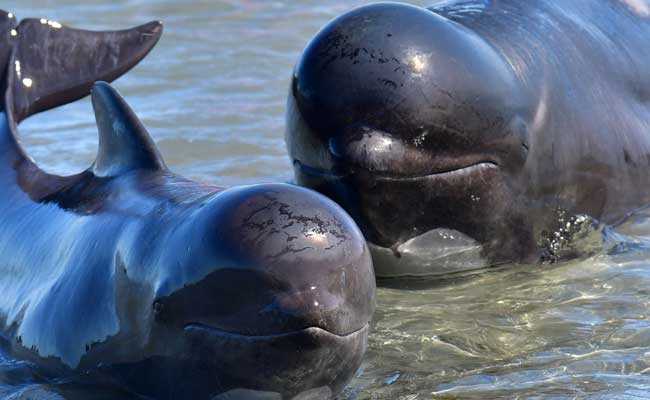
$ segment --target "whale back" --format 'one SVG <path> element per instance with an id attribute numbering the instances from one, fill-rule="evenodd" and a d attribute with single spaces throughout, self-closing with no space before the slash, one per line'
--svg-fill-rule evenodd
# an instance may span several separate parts
<path id="1" fill-rule="evenodd" d="M 133 244 L 125 245 L 124 241 L 134 240 L 134 234 L 126 232 L 134 221 L 147 221 L 160 229 L 161 221 L 177 212 L 185 212 L 185 207 L 174 207 L 180 204 L 188 206 L 223 189 L 217 186 L 198 184 L 169 172 L 152 139 L 139 119 L 121 96 L 105 82 L 96 82 L 91 93 L 99 135 L 98 158 L 90 168 L 76 175 L 60 176 L 46 173 L 26 156 L 15 140 L 6 113 L 0 112 L 0 163 L 8 163 L 13 168 L 0 168 L 0 185 L 10 189 L 0 194 L 0 218 L 4 223 L 0 243 L 0 251 L 6 259 L 0 266 L 0 287 L 8 296 L 0 299 L 0 345 L 3 338 L 2 334 L 17 341 L 12 350 L 21 358 L 37 360 L 48 369 L 55 370 L 64 366 L 76 368 L 91 347 L 112 337 L 123 341 L 117 309 L 131 310 L 115 297 L 116 290 L 137 291 L 143 295 L 151 295 L 151 288 L 123 288 L 131 282 L 118 267 L 124 266 L 119 258 L 122 251 L 130 254 Z M 14 266 L 27 264 L 39 259 L 31 272 L 40 279 L 25 279 L 25 274 L 14 272 Z M 24 236 L 37 237 L 43 240 L 17 242 L 10 238 Z M 72 315 L 84 315 L 84 323 L 72 323 Z M 53 358 L 43 361 L 46 356 L 58 356 L 63 364 Z M 70 299 L 60 293 L 78 293 Z M 51 335 L 50 329 L 66 334 Z M 79 260 L 87 260 L 81 269 Z M 85 360 L 93 366 L 94 359 Z M 100 247 L 96 238 L 102 238 Z"/>
<path id="2" fill-rule="evenodd" d="M 12 13 L 0 10 L 0 167 L 0 176 L 8 188 L 18 189 L 27 194 L 35 201 L 48 202 L 62 193 L 78 190 L 80 186 L 95 185 L 99 182 L 91 171 L 67 177 L 49 174 L 39 168 L 26 154 L 18 142 L 17 124 L 33 114 L 66 104 L 89 94 L 92 86 L 96 81 L 112 81 L 133 67 L 153 49 L 162 34 L 162 24 L 155 21 L 130 29 L 110 31 L 93 31 L 70 28 L 55 21 L 44 19 L 26 19 L 19 22 Z M 10 197 L 11 191 L 7 190 L 1 195 Z M 86 203 L 85 210 L 90 206 Z"/>
<path id="3" fill-rule="evenodd" d="M 650 35 L 650 14 L 633 5 L 643 3 L 623 0 L 581 1 L 546 0 L 531 2 L 511 0 L 490 1 L 480 0 L 447 1 L 429 9 L 475 32 L 487 41 L 506 61 L 524 90 L 531 104 L 526 122 L 530 139 L 528 160 L 521 179 L 527 191 L 526 197 L 536 202 L 538 208 L 547 208 L 551 204 L 572 213 L 587 214 L 607 223 L 614 223 L 630 211 L 650 202 L 650 188 L 647 171 L 650 166 L 650 83 L 650 53 L 646 50 Z"/>

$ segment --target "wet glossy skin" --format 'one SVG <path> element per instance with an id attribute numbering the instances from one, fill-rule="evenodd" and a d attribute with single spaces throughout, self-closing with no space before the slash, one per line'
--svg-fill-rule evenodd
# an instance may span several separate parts
<path id="1" fill-rule="evenodd" d="M 30 115 L 76 100 L 87 95 L 93 83 L 98 80 L 112 81 L 130 69 L 146 56 L 158 41 L 162 33 L 162 23 L 154 21 L 131 29 L 116 31 L 88 31 L 66 27 L 55 21 L 44 19 L 25 19 L 18 22 L 17 17 L 11 13 L 0 10 L 0 64 L 3 69 L 3 93 L 9 93 L 13 100 L 4 107 L 13 107 L 11 114 L 17 123 Z"/>
<path id="2" fill-rule="evenodd" d="M 493 264 L 505 261 L 536 261 L 544 254 L 545 234 L 558 229 L 558 212 L 589 215 L 609 224 L 650 201 L 647 169 L 650 165 L 650 110 L 647 106 L 650 90 L 650 54 L 646 51 L 650 28 L 650 19 L 627 1 L 607 0 L 572 2 L 550 0 L 534 1 L 448 1 L 427 9 L 392 3 L 371 5 L 351 11 L 330 23 L 310 42 L 296 67 L 288 103 L 287 143 L 299 183 L 327 194 L 345 207 L 359 223 L 369 241 L 381 247 L 395 248 L 408 240 L 438 227 L 458 231 L 482 243 L 484 256 Z"/>
<path id="3" fill-rule="evenodd" d="M 30 99 L 25 85 L 11 86 L 18 79 L 14 69 L 9 69 L 5 108 L 0 117 L 0 283 L 0 344 L 16 357 L 33 361 L 46 376 L 58 377 L 107 375 L 130 391 L 159 398 L 209 398 L 230 392 L 254 399 L 254 392 L 269 392 L 289 398 L 309 390 L 323 398 L 337 394 L 357 370 L 367 345 L 368 323 L 373 312 L 375 284 L 370 256 L 362 235 L 352 219 L 331 200 L 307 189 L 280 183 L 226 189 L 187 180 L 169 171 L 146 130 L 125 102 L 106 82 L 95 85 L 92 96 L 100 136 L 97 160 L 85 173 L 67 177 L 49 175 L 28 158 L 17 142 L 14 109 L 36 111 L 38 100 L 19 108 L 15 96 Z M 71 98 L 78 74 L 54 89 L 63 93 L 58 105 Z"/>

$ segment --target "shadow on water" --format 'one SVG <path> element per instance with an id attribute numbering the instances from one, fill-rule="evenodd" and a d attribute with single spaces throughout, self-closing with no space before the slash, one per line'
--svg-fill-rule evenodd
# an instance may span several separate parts
<path id="1" fill-rule="evenodd" d="M 650 263 L 650 213 L 641 211 L 615 227 L 602 230 L 603 250 L 585 259 L 552 265 L 506 266 L 483 273 L 425 282 L 390 282 L 380 289 L 370 346 L 364 365 L 341 399 L 464 399 L 553 397 L 558 398 L 650 398 Z M 116 83 L 152 132 L 172 170 L 195 178 L 227 184 L 290 180 L 291 172 L 283 141 L 284 104 L 292 67 L 307 40 L 330 19 L 363 1 L 209 1 L 135 0 L 119 4 L 106 0 L 77 1 L 9 0 L 1 5 L 21 18 L 44 16 L 80 28 L 99 29 L 132 26 L 151 19 L 165 20 L 165 33 L 157 49 L 140 65 Z M 96 149 L 96 130 L 89 101 L 85 100 L 35 117 L 20 126 L 24 143 L 37 161 L 56 173 L 74 173 L 89 166 Z M 0 351 L 0 399 L 116 399 L 135 398 L 103 378 L 85 376 L 71 381 L 47 381 L 31 364 L 10 359 Z M 416 1 L 423 6 L 431 1 Z"/>

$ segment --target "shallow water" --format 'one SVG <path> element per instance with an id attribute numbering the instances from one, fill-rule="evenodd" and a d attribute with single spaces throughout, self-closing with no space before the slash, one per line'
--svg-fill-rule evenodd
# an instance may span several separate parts
<path id="1" fill-rule="evenodd" d="M 588 259 L 550 266 L 511 266 L 494 272 L 396 288 L 380 288 L 370 348 L 364 366 L 341 399 L 571 398 L 617 399 L 650 398 L 650 264 L 650 232 L 648 216 L 642 214 L 614 232 L 604 228 L 604 249 Z M 238 184 L 271 181 L 289 181 L 292 175 L 283 140 L 284 106 L 292 67 L 307 40 L 328 20 L 363 1 L 306 1 L 228 0 L 214 1 L 130 0 L 121 2 L 90 0 L 16 0 L 3 2 L 1 6 L 21 17 L 46 17 L 71 26 L 93 29 L 128 27 L 156 18 L 165 21 L 165 33 L 159 45 L 143 63 L 115 83 L 155 137 L 169 166 L 175 171 L 197 179 L 224 184 Z M 92 107 L 87 99 L 35 117 L 21 125 L 22 139 L 32 157 L 52 172 L 69 174 L 86 168 L 94 158 L 97 142 Z M 32 365 L 0 356 L 0 397 L 15 399 L 114 399 L 126 396 L 109 385 L 87 388 L 63 382 L 44 383 Z"/>

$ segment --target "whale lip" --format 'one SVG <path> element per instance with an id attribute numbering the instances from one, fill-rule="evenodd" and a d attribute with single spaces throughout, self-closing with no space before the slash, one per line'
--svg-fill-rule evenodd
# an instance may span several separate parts
<path id="1" fill-rule="evenodd" d="M 361 327 L 347 334 L 338 334 L 319 327 L 308 327 L 301 329 L 280 333 L 261 335 L 250 335 L 243 333 L 230 332 L 214 327 L 199 323 L 190 323 L 185 325 L 184 332 L 194 332 L 196 331 L 206 333 L 212 336 L 224 338 L 232 340 L 255 341 L 262 341 L 282 339 L 297 336 L 313 334 L 318 334 L 342 339 L 354 336 L 369 328 L 368 322 Z"/>
<path id="2" fill-rule="evenodd" d="M 422 175 L 404 176 L 395 176 L 380 174 L 375 175 L 377 180 L 396 181 L 401 181 L 418 180 L 432 178 L 450 178 L 467 175 L 488 169 L 498 169 L 499 167 L 497 163 L 490 161 L 482 161 L 473 164 L 457 168 L 450 169 L 445 171 Z"/>
<path id="3" fill-rule="evenodd" d="M 342 336 L 316 326 L 275 334 L 250 336 L 245 334 L 229 332 L 199 323 L 192 323 L 185 325 L 183 339 L 189 370 L 198 366 L 198 370 L 189 374 L 207 378 L 205 386 L 217 385 L 206 398 L 219 398 L 213 395 L 233 389 L 242 389 L 281 393 L 281 398 L 301 398 L 301 394 L 322 387 L 329 388 L 327 398 L 332 394 L 339 394 L 352 378 L 360 366 L 367 348 L 370 323 L 366 322 L 360 329 Z M 214 381 L 215 374 L 224 378 Z"/>
<path id="4" fill-rule="evenodd" d="M 468 163 L 443 169 L 432 173 L 408 175 L 404 174 L 392 174 L 384 171 L 356 170 L 347 171 L 343 173 L 312 167 L 305 164 L 294 158 L 294 166 L 299 168 L 299 169 L 312 175 L 319 175 L 325 177 L 340 179 L 360 172 L 372 175 L 374 179 L 382 181 L 413 181 L 433 179 L 445 179 L 466 176 L 486 170 L 497 170 L 500 168 L 498 163 L 492 160 L 484 160 L 476 162 Z"/>
<path id="5" fill-rule="evenodd" d="M 445 228 L 456 230 L 480 242 L 483 238 L 481 228 L 492 216 L 483 210 L 502 199 L 503 189 L 509 180 L 507 167 L 489 159 L 476 157 L 469 163 L 459 163 L 470 159 L 459 159 L 452 163 L 444 163 L 454 168 L 438 169 L 433 173 L 416 175 L 394 174 L 389 175 L 366 170 L 350 171 L 320 169 L 306 166 L 297 161 L 293 164 L 298 184 L 313 188 L 335 199 L 353 216 L 361 228 L 367 241 L 390 250 L 399 258 L 399 246 L 411 239 L 432 229 Z"/>

